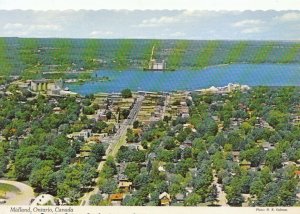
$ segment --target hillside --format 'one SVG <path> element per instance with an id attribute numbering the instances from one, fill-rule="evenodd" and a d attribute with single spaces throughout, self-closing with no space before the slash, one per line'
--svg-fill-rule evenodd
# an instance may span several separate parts
<path id="1" fill-rule="evenodd" d="M 12 38 L 0 38 L 0 75 L 21 75 L 26 78 L 38 77 L 43 72 L 89 71 L 100 69 L 112 69 L 116 70 L 137 69 L 141 69 L 147 66 L 151 55 L 152 47 L 155 46 L 153 57 L 159 60 L 166 60 L 168 69 L 188 69 L 195 70 L 214 65 L 234 63 L 300 63 L 300 42 L 268 41 L 217 41 L 161 40 L 111 39 L 46 39 Z"/>

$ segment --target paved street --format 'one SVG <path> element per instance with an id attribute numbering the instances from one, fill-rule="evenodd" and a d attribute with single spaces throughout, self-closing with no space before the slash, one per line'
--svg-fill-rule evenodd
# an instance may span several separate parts
<path id="1" fill-rule="evenodd" d="M 213 184 L 215 184 L 217 188 L 218 194 L 218 202 L 217 204 L 221 206 L 228 206 L 226 197 L 226 193 L 222 190 L 222 185 L 218 183 L 217 182 L 218 178 L 217 178 L 215 170 L 213 170 Z"/>
<path id="2" fill-rule="evenodd" d="M 122 145 L 126 142 L 126 136 L 127 128 L 129 128 L 133 123 L 134 122 L 141 107 L 142 102 L 144 98 L 143 96 L 139 96 L 134 104 L 134 105 L 130 111 L 128 118 L 123 121 L 120 125 L 120 127 L 117 131 L 113 136 L 108 136 L 101 141 L 109 143 L 109 146 L 106 151 L 106 155 L 107 157 L 111 155 L 114 156 Z M 83 206 L 88 206 L 89 204 L 89 200 L 90 196 L 97 193 L 98 192 L 98 188 L 95 184 L 92 191 L 85 194 L 84 195 L 81 199 L 82 200 L 80 205 Z M 104 165 L 105 161 L 101 161 L 98 166 L 98 172 L 100 173 Z M 98 178 L 96 180 L 96 184 L 97 184 Z"/>

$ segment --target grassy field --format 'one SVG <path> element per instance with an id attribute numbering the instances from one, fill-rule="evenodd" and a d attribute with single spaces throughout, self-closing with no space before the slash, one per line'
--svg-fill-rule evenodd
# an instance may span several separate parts
<path id="1" fill-rule="evenodd" d="M 5 193 L 10 192 L 19 193 L 20 191 L 18 188 L 12 185 L 8 184 L 0 183 L 0 198 L 2 194 L 2 197 Z"/>
<path id="2" fill-rule="evenodd" d="M 147 67 L 151 56 L 152 48 L 154 47 L 153 58 L 159 60 L 166 60 L 168 69 L 202 69 L 205 67 L 223 64 L 238 63 L 300 63 L 300 42 L 268 41 L 222 41 L 216 40 L 212 41 L 180 40 L 109 39 L 41 39 L 19 38 L 0 38 L 0 75 L 22 75 L 25 79 L 40 78 L 42 72 L 92 71 L 102 69 L 124 70 L 129 69 L 140 69 Z"/>

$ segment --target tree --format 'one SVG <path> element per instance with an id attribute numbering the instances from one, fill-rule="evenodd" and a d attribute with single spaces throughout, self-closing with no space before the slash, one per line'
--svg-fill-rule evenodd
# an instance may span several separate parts
<path id="1" fill-rule="evenodd" d="M 229 205 L 234 206 L 241 206 L 244 201 L 244 199 L 240 192 L 235 192 L 232 190 L 233 191 L 229 191 L 226 196 L 227 200 Z"/>
<path id="2" fill-rule="evenodd" d="M 81 181 L 82 181 L 83 173 L 79 165 L 74 165 L 76 166 L 68 166 L 64 169 L 64 173 L 60 176 L 63 176 L 56 182 L 58 183 L 57 188 L 57 193 L 58 197 L 63 198 L 67 197 L 71 199 L 72 202 L 75 202 L 80 196 L 82 184 Z M 63 181 L 59 182 L 60 179 Z"/>
<path id="3" fill-rule="evenodd" d="M 95 113 L 95 109 L 92 107 L 88 106 L 83 108 L 83 113 L 89 115 L 91 115 Z"/>
<path id="4" fill-rule="evenodd" d="M 138 136 L 137 134 L 134 134 L 133 130 L 129 128 L 127 130 L 126 137 L 126 141 L 129 142 L 137 142 L 139 137 Z"/>
<path id="5" fill-rule="evenodd" d="M 93 206 L 99 206 L 100 202 L 104 199 L 103 198 L 102 196 L 98 194 L 93 194 L 95 195 L 91 195 L 91 197 L 89 199 L 89 204 Z"/>
<path id="6" fill-rule="evenodd" d="M 141 206 L 143 205 L 140 199 L 135 195 L 129 196 L 131 195 L 126 195 L 123 201 L 122 200 L 122 205 L 125 206 Z"/>
<path id="7" fill-rule="evenodd" d="M 128 116 L 129 116 L 130 112 L 128 109 L 123 109 L 121 113 L 121 114 L 125 120 Z"/>
<path id="8" fill-rule="evenodd" d="M 26 180 L 28 179 L 32 169 L 33 169 L 37 160 L 38 159 L 29 158 L 25 157 L 21 159 L 17 159 L 15 163 L 15 170 L 16 178 L 19 180 Z"/>
<path id="9" fill-rule="evenodd" d="M 60 150 L 53 146 L 49 146 L 49 148 L 48 146 L 45 152 L 45 155 L 47 160 L 51 160 L 55 161 L 55 164 L 59 164 L 61 163 L 63 159 L 63 155 L 64 153 Z"/>
<path id="10" fill-rule="evenodd" d="M 93 131 L 93 132 L 97 133 L 101 133 L 104 129 L 108 127 L 108 125 L 103 121 L 97 121 L 92 129 Z"/>
<path id="11" fill-rule="evenodd" d="M 128 179 L 132 181 L 134 180 L 139 173 L 139 166 L 138 164 L 133 162 L 134 163 L 130 163 L 126 166 L 125 171 L 125 175 L 127 175 Z"/>
<path id="12" fill-rule="evenodd" d="M 226 186 L 225 190 L 226 194 L 227 192 L 226 197 L 229 205 L 234 206 L 241 206 L 244 201 L 244 199 L 242 195 L 241 194 L 241 183 L 239 179 L 239 178 L 236 177 L 230 184 L 229 186 Z"/>
<path id="13" fill-rule="evenodd" d="M 121 91 L 121 96 L 124 98 L 131 98 L 132 97 L 132 93 L 130 89 L 125 89 Z"/>
<path id="14" fill-rule="evenodd" d="M 136 119 L 133 123 L 133 128 L 136 129 L 139 127 L 139 121 L 137 120 Z"/>
<path id="15" fill-rule="evenodd" d="M 6 170 L 6 167 L 8 163 L 8 158 L 6 157 L 4 149 L 0 146 L 0 158 L 1 156 L 0 163 L 0 177 L 2 177 Z"/>
<path id="16" fill-rule="evenodd" d="M 53 168 L 54 170 L 54 165 L 53 161 L 41 161 L 34 167 L 30 175 L 29 180 L 31 185 L 36 188 L 37 191 L 45 190 L 49 190 L 53 188 L 49 185 L 51 185 L 51 181 L 50 176 L 54 173 Z"/>
<path id="17" fill-rule="evenodd" d="M 252 195 L 256 195 L 258 198 L 261 197 L 262 194 L 264 190 L 265 186 L 263 182 L 259 179 L 256 179 L 251 185 L 250 190 L 250 194 Z"/>
<path id="18" fill-rule="evenodd" d="M 196 193 L 191 193 L 184 201 L 184 206 L 197 206 L 201 201 L 201 197 Z"/>
<path id="19" fill-rule="evenodd" d="M 106 178 L 110 178 L 117 173 L 117 168 L 114 160 L 113 157 L 109 156 L 106 161 L 103 167 L 102 173 L 103 173 L 102 175 Z"/>
<path id="20" fill-rule="evenodd" d="M 209 186 L 208 195 L 205 201 L 211 203 L 211 205 L 214 205 L 215 202 L 218 202 L 218 192 L 217 188 L 215 184 L 213 184 L 210 188 Z"/>
<path id="21" fill-rule="evenodd" d="M 281 167 L 282 161 L 282 156 L 280 151 L 276 151 L 278 150 L 276 149 L 269 151 L 266 156 L 266 165 L 270 167 L 273 171 L 274 170 L 277 168 Z"/>
<path id="22" fill-rule="evenodd" d="M 100 179 L 98 183 L 99 187 L 99 190 L 103 193 L 111 194 L 114 193 L 117 188 L 117 182 L 113 179 L 109 178 L 111 179 L 101 178 L 103 179 Z"/>
<path id="23" fill-rule="evenodd" d="M 162 139 L 162 146 L 165 148 L 163 149 L 171 150 L 175 148 L 176 146 L 175 140 L 171 137 L 166 137 Z"/>
<path id="24" fill-rule="evenodd" d="M 112 112 L 111 111 L 107 111 L 106 113 L 106 117 L 108 120 L 112 118 Z"/>
<path id="25" fill-rule="evenodd" d="M 91 155 L 93 157 L 97 160 L 95 161 L 100 161 L 105 154 L 105 149 L 103 145 L 104 144 L 99 143 L 97 144 L 96 144 L 92 146 Z"/>

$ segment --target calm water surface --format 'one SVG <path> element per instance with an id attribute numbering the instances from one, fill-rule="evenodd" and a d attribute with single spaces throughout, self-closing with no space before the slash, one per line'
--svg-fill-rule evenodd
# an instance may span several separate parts
<path id="1" fill-rule="evenodd" d="M 73 91 L 83 95 L 102 92 L 119 92 L 125 88 L 129 88 L 135 91 L 141 90 L 150 91 L 162 91 L 185 90 L 193 90 L 205 88 L 212 86 L 223 86 L 229 83 L 235 83 L 246 84 L 250 86 L 256 86 L 260 85 L 271 86 L 300 86 L 300 64 L 234 64 L 231 65 L 212 67 L 197 71 L 191 70 L 182 70 L 165 72 L 159 71 L 154 72 L 152 71 L 130 70 L 119 72 L 120 71 L 104 70 L 97 71 L 93 74 L 99 77 L 106 76 L 112 80 L 108 82 L 87 82 L 81 85 L 76 85 L 72 84 L 66 85 Z"/>

